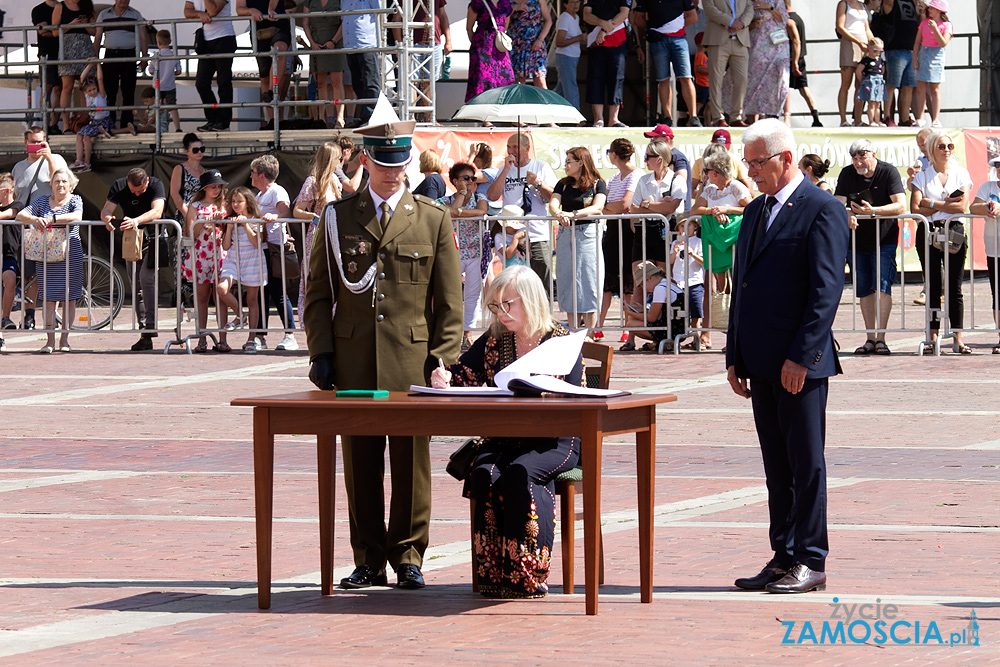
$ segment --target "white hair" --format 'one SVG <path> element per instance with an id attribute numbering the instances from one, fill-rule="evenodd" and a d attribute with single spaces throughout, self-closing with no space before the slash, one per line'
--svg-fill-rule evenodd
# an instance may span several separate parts
<path id="1" fill-rule="evenodd" d="M 767 153 L 775 154 L 785 151 L 789 151 L 794 155 L 796 148 L 795 138 L 790 128 L 783 122 L 777 119 L 763 119 L 755 123 L 745 130 L 742 136 L 742 141 L 745 146 L 758 141 L 764 142 Z"/>
<path id="2" fill-rule="evenodd" d="M 866 151 L 873 154 L 876 152 L 876 145 L 867 138 L 861 138 L 853 142 L 849 149 L 849 153 L 853 158 L 859 151 Z"/>

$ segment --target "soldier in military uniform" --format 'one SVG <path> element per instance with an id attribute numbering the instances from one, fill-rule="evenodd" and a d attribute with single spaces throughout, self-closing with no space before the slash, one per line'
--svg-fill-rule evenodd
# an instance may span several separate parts
<path id="1" fill-rule="evenodd" d="M 463 307 L 460 262 L 449 213 L 437 202 L 408 193 L 403 183 L 404 170 L 409 161 L 413 122 L 400 122 L 385 100 L 390 115 L 388 124 L 377 106 L 369 126 L 359 130 L 365 144 L 360 161 L 370 174 L 367 187 L 327 206 L 317 228 L 305 299 L 304 320 L 311 363 L 309 379 L 321 389 L 364 389 L 407 390 L 411 384 L 427 384 L 432 370 L 442 361 L 453 364 L 460 352 Z M 386 436 L 343 437 L 342 442 L 352 545 L 356 570 L 340 582 L 344 589 L 387 584 L 385 562 L 395 569 L 399 588 L 423 588 L 422 559 L 427 546 L 431 504 L 431 476 L 428 437 L 388 437 L 392 486 L 388 528 L 385 523 L 383 482 Z"/>

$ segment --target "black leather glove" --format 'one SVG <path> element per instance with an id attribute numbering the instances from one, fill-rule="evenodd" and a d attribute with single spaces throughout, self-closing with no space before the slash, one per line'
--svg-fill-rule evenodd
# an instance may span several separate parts
<path id="1" fill-rule="evenodd" d="M 333 354 L 325 353 L 316 356 L 311 361 L 309 376 L 309 380 L 320 390 L 334 390 L 334 385 L 333 381 L 334 373 Z"/>

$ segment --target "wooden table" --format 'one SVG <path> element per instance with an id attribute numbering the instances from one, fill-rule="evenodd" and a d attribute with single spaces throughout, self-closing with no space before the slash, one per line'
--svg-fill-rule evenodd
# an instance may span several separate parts
<path id="1" fill-rule="evenodd" d="M 636 433 L 640 578 L 641 602 L 652 601 L 652 562 L 655 455 L 655 405 L 676 400 L 671 394 L 640 394 L 609 398 L 581 398 L 461 397 L 414 395 L 393 391 L 387 399 L 357 398 L 337 398 L 333 392 L 310 391 L 276 396 L 233 400 L 233 406 L 253 407 L 256 535 L 257 541 L 258 607 L 266 610 L 270 605 L 274 438 L 276 434 L 315 434 L 317 438 L 321 577 L 321 594 L 333 594 L 335 435 L 418 435 L 538 437 L 580 436 L 583 473 L 586 614 L 596 614 L 598 598 L 598 543 L 600 531 L 602 441 L 606 434 Z M 511 420 L 512 412 L 520 418 Z"/>

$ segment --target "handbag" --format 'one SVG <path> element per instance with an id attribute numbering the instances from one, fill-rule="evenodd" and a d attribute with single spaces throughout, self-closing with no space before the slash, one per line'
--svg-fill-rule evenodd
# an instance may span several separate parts
<path id="1" fill-rule="evenodd" d="M 207 45 L 207 41 L 205 38 L 203 28 L 198 28 L 194 34 L 194 50 L 197 55 L 205 55 L 209 53 Z"/>
<path id="2" fill-rule="evenodd" d="M 484 4 L 489 15 L 495 31 L 495 46 L 498 51 L 502 53 L 509 52 L 512 48 L 513 44 L 512 39 L 507 33 L 500 31 L 490 6 L 490 0 L 484 0 Z"/>
<path id="3" fill-rule="evenodd" d="M 776 28 L 767 32 L 770 40 L 773 45 L 776 45 L 788 42 L 789 38 L 786 29 L 782 27 L 783 28 Z"/>
<path id="4" fill-rule="evenodd" d="M 300 276 L 300 268 L 299 259 L 295 251 L 294 245 L 290 243 L 285 247 L 284 256 L 284 278 L 289 280 L 299 278 Z M 282 254 L 279 248 L 269 244 L 268 249 L 270 261 L 271 278 L 282 279 Z"/>
<path id="5" fill-rule="evenodd" d="M 954 254 L 960 251 L 964 246 L 967 240 L 963 230 L 950 228 L 946 231 L 943 226 L 935 229 L 932 238 L 931 243 L 934 248 L 943 252 L 947 244 L 948 254 Z"/>
<path id="6" fill-rule="evenodd" d="M 277 27 L 271 26 L 272 27 L 258 28 L 256 31 L 256 37 L 258 41 L 264 41 L 272 39 L 277 33 L 278 29 Z"/>
<path id="7" fill-rule="evenodd" d="M 54 227 L 50 226 L 44 230 L 38 230 L 35 226 L 24 228 L 22 236 L 22 242 L 25 259 L 36 261 L 55 262 L 65 261 L 67 246 L 67 227 Z"/>
<path id="8" fill-rule="evenodd" d="M 69 130 L 73 133 L 77 133 L 84 127 L 90 123 L 90 117 L 88 113 L 83 111 L 73 112 L 70 116 Z"/>
<path id="9" fill-rule="evenodd" d="M 731 298 L 731 294 L 724 292 L 717 292 L 712 294 L 712 298 L 710 304 L 710 322 L 711 328 L 717 330 L 725 332 L 728 330 Z"/>
<path id="10" fill-rule="evenodd" d="M 143 239 L 142 232 L 136 228 L 123 230 L 122 237 L 122 256 L 124 260 L 134 262 L 141 261 L 143 257 L 142 248 L 142 243 Z"/>
<path id="11" fill-rule="evenodd" d="M 474 438 L 468 440 L 464 443 L 454 452 L 450 455 L 449 460 L 446 466 L 446 472 L 459 481 L 465 481 L 471 473 L 474 462 L 478 454 L 479 449 L 484 439 L 482 438 Z"/>

